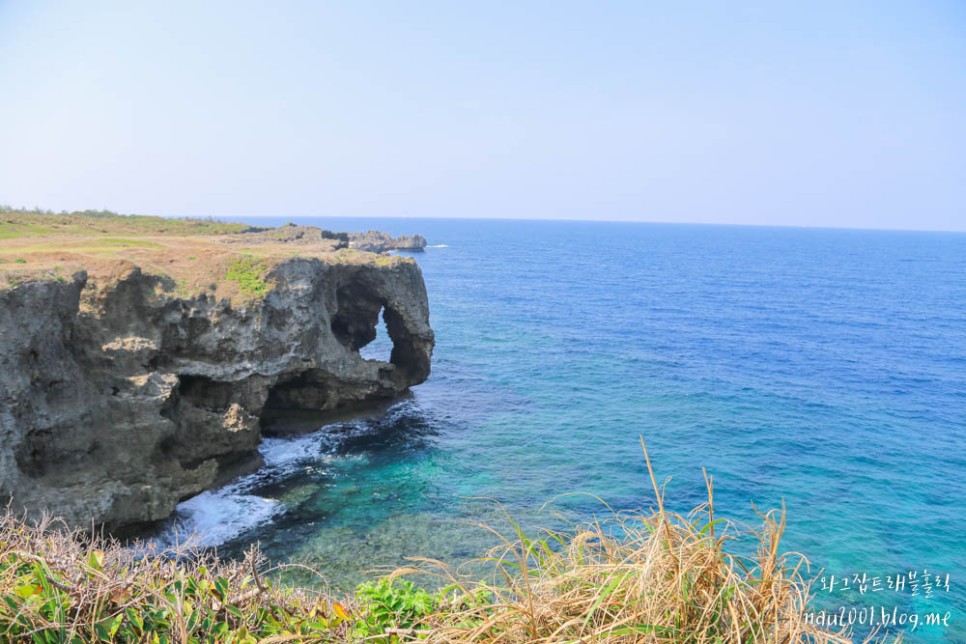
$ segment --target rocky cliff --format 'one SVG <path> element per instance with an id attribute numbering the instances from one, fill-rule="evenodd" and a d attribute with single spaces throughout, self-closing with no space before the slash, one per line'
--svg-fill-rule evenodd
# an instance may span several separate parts
<path id="1" fill-rule="evenodd" d="M 371 230 L 363 233 L 348 233 L 348 244 L 350 248 L 369 252 L 384 253 L 394 250 L 409 251 L 424 251 L 428 241 L 421 235 L 401 236 L 393 237 L 384 232 Z"/>
<path id="2" fill-rule="evenodd" d="M 66 277 L 25 281 L 0 292 L 0 494 L 33 515 L 47 510 L 77 525 L 103 524 L 111 531 L 166 518 L 181 501 L 242 468 L 257 466 L 257 450 L 264 419 L 280 409 L 334 411 L 396 396 L 427 378 L 434 344 L 424 283 L 418 266 L 412 260 L 355 253 L 353 261 L 314 257 L 282 259 L 267 268 L 268 292 L 237 304 L 204 292 L 191 296 L 180 292 L 172 278 L 130 266 L 109 280 L 96 279 L 83 270 Z M 357 350 L 374 338 L 381 313 L 394 346 L 388 362 L 362 359 Z"/>

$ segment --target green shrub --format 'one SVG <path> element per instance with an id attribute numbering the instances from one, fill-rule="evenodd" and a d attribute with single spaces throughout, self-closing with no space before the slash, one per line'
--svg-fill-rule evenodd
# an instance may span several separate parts
<path id="1" fill-rule="evenodd" d="M 265 280 L 266 267 L 264 262 L 253 257 L 247 256 L 235 260 L 229 267 L 225 277 L 230 281 L 235 282 L 243 293 L 255 296 L 265 295 L 270 289 L 270 285 Z"/>
<path id="2" fill-rule="evenodd" d="M 355 622 L 354 627 L 355 633 L 361 637 L 373 637 L 389 632 L 407 630 L 416 630 L 419 623 L 431 615 L 442 604 L 442 597 L 437 594 L 431 594 L 409 581 L 386 577 L 374 582 L 366 582 L 357 587 L 356 598 L 360 611 L 360 616 Z"/>
<path id="3" fill-rule="evenodd" d="M 77 642 L 217 642 L 252 643 L 273 637 L 286 641 L 340 642 L 348 640 L 348 608 L 309 591 L 277 586 L 260 577 L 261 558 L 254 550 L 241 562 L 222 562 L 210 555 L 187 552 L 169 553 L 136 553 L 115 543 L 88 538 L 81 533 L 26 525 L 6 514 L 0 528 L 0 641 L 31 641 L 39 644 Z"/>

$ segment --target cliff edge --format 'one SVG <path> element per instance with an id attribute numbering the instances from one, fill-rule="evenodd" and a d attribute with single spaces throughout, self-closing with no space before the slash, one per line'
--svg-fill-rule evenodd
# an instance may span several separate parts
<path id="1" fill-rule="evenodd" d="M 184 238 L 144 255 L 150 270 L 117 255 L 80 257 L 65 239 L 48 251 L 12 250 L 25 256 L 24 266 L 57 266 L 37 269 L 28 277 L 8 276 L 7 289 L 0 288 L 0 494 L 32 515 L 47 510 L 76 525 L 102 524 L 112 531 L 167 518 L 178 502 L 209 487 L 238 469 L 256 467 L 263 419 L 278 411 L 335 411 L 397 396 L 428 378 L 434 341 L 425 286 L 418 265 L 409 258 L 379 256 L 332 247 L 292 249 L 281 241 L 240 240 L 245 234 L 233 231 L 218 239 Z M 393 344 L 389 361 L 362 359 L 358 350 L 374 338 L 381 314 Z M 205 251 L 204 270 L 184 268 L 189 253 Z M 63 267 L 87 263 L 94 267 L 63 275 Z M 223 277 L 192 293 L 192 274 L 198 283 Z M 170 270 L 158 270 L 167 260 Z"/>

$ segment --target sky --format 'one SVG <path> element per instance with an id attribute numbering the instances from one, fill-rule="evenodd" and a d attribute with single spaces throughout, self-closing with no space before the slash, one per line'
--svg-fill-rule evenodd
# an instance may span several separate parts
<path id="1" fill-rule="evenodd" d="M 247 1 L 0 0 L 0 204 L 62 209 L 104 208 L 127 213 L 191 216 L 386 216 L 612 220 L 947 230 L 966 230 L 966 4 L 960 0 L 759 2 L 375 1 Z"/>

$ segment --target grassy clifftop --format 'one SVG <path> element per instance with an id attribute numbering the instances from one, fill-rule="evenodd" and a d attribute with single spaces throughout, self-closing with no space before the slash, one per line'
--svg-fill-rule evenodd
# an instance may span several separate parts
<path id="1" fill-rule="evenodd" d="M 0 288 L 14 287 L 26 281 L 41 279 L 66 280 L 77 271 L 84 270 L 94 282 L 109 282 L 137 267 L 148 273 L 171 277 L 175 295 L 187 297 L 203 293 L 221 299 L 242 301 L 263 295 L 272 287 L 265 277 L 278 262 L 295 257 L 312 257 L 331 262 L 391 264 L 410 260 L 347 250 L 347 236 L 315 228 L 289 225 L 276 228 L 259 228 L 209 219 L 173 219 L 150 216 L 124 215 L 103 211 L 64 213 L 10 209 L 3 206 L 0 210 Z"/>
<path id="2" fill-rule="evenodd" d="M 0 241 L 25 237 L 40 237 L 69 235 L 88 236 L 94 238 L 107 234 L 140 236 L 149 235 L 212 235 L 237 233 L 251 228 L 247 225 L 200 218 L 172 219 L 154 216 L 122 215 L 108 211 L 87 211 L 54 213 L 48 211 L 16 209 L 0 206 Z"/>

